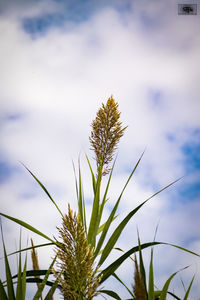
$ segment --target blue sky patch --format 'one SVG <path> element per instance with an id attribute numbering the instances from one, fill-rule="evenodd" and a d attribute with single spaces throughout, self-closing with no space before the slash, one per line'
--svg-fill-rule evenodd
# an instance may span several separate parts
<path id="1" fill-rule="evenodd" d="M 14 170 L 11 166 L 4 161 L 0 161 L 0 184 L 4 183 L 12 174 Z"/>
<path id="2" fill-rule="evenodd" d="M 200 197 L 200 137 L 200 131 L 199 129 L 195 129 L 190 132 L 190 140 L 186 143 L 183 145 L 181 149 L 184 155 L 184 159 L 183 162 L 186 174 L 186 176 L 191 174 L 192 176 L 195 175 L 195 178 L 193 182 L 181 186 L 181 188 L 179 192 L 182 197 L 188 201 L 195 199 L 199 197 Z"/>
<path id="3" fill-rule="evenodd" d="M 70 1 L 70 0 L 66 2 L 62 0 L 57 1 L 53 0 L 58 3 L 58 8 L 61 4 L 60 8 L 63 9 L 59 12 L 38 15 L 38 16 L 30 18 L 29 17 L 22 19 L 22 24 L 24 31 L 34 37 L 45 34 L 49 30 L 53 28 L 58 28 L 64 26 L 68 22 L 78 24 L 88 19 L 92 12 L 96 9 L 94 3 L 92 5 L 91 1 Z"/>
<path id="4" fill-rule="evenodd" d="M 108 3 L 107 1 L 103 0 L 99 1 L 91 0 L 79 1 L 81 0 L 71 0 L 67 1 L 63 0 L 54 0 L 58 5 L 58 9 L 60 5 L 60 12 L 51 13 L 38 15 L 39 16 L 23 18 L 22 21 L 22 26 L 25 32 L 32 36 L 34 38 L 41 35 L 45 34 L 49 30 L 53 28 L 57 28 L 65 26 L 68 23 L 79 24 L 88 20 L 93 14 L 98 13 L 105 8 L 111 8 L 117 11 L 122 15 L 125 13 L 130 11 L 130 0 L 125 0 L 119 3 L 113 0 Z"/>
<path id="5" fill-rule="evenodd" d="M 183 155 L 183 159 L 180 161 L 184 168 L 185 173 L 186 177 L 186 183 L 181 184 L 178 188 L 177 191 L 180 198 L 178 199 L 182 202 L 186 202 L 200 198 L 200 129 L 196 128 L 197 129 L 189 129 L 187 133 L 188 133 L 188 141 L 182 145 L 181 149 L 180 149 Z M 174 143 L 176 142 L 176 135 L 171 133 L 166 133 L 166 137 L 169 142 Z M 187 184 L 187 176 L 191 176 L 194 177 L 193 182 L 188 182 Z M 183 177 L 183 181 L 184 183 L 184 178 Z"/>
<path id="6" fill-rule="evenodd" d="M 176 140 L 176 139 L 175 135 L 171 134 L 172 133 L 167 133 L 166 136 L 167 140 L 171 142 L 175 142 Z"/>
<path id="7" fill-rule="evenodd" d="M 23 115 L 16 113 L 12 113 L 14 114 L 9 114 L 4 118 L 8 121 L 15 121 L 19 120 L 22 116 Z"/>
<path id="8" fill-rule="evenodd" d="M 151 103 L 154 107 L 160 107 L 162 105 L 163 99 L 163 94 L 160 90 L 154 89 L 149 89 L 148 94 L 148 98 Z"/>
<path id="9" fill-rule="evenodd" d="M 182 150 L 183 154 L 184 152 L 185 159 L 184 161 L 185 169 L 187 173 L 191 173 L 197 170 L 200 170 L 200 140 L 198 141 L 190 142 L 183 145 Z"/>
<path id="10" fill-rule="evenodd" d="M 182 185 L 180 189 L 179 195 L 185 198 L 183 199 L 186 199 L 186 201 L 194 200 L 195 199 L 200 198 L 200 182 L 199 181 L 189 184 Z M 200 179 L 200 175 L 199 173 L 199 177 Z"/>
<path id="11" fill-rule="evenodd" d="M 32 18 L 24 18 L 22 22 L 23 28 L 27 33 L 33 36 L 39 34 L 43 34 L 47 32 L 47 30 L 53 27 L 59 27 L 64 23 L 65 19 L 63 15 L 59 14 L 49 14 L 45 15 Z"/>

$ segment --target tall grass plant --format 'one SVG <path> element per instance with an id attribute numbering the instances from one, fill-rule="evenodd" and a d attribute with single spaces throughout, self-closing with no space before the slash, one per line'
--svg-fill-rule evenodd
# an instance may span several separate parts
<path id="1" fill-rule="evenodd" d="M 136 171 L 144 154 L 142 153 L 124 184 L 123 188 L 110 212 L 106 222 L 102 223 L 102 218 L 108 199 L 108 193 L 115 164 L 114 155 L 120 139 L 123 135 L 127 127 L 123 127 L 120 121 L 120 113 L 118 110 L 118 105 L 111 95 L 106 104 L 105 103 L 98 111 L 95 119 L 92 123 L 92 130 L 89 139 L 95 156 L 96 168 L 95 170 L 86 154 L 86 159 L 90 172 L 93 195 L 91 216 L 87 219 L 86 214 L 86 207 L 84 197 L 84 184 L 82 178 L 81 166 L 79 161 L 77 175 L 74 166 L 77 200 L 77 214 L 73 214 L 69 206 L 68 213 L 62 212 L 49 192 L 39 179 L 25 166 L 28 171 L 44 191 L 59 213 L 62 219 L 63 223 L 62 227 L 58 229 L 60 234 L 60 239 L 58 240 L 45 234 L 38 229 L 20 219 L 7 215 L 1 212 L 0 215 L 41 236 L 48 242 L 41 245 L 32 246 L 18 251 L 20 256 L 22 251 L 27 251 L 34 248 L 52 245 L 55 250 L 55 256 L 49 269 L 43 272 L 45 276 L 43 280 L 39 278 L 32 278 L 32 282 L 40 282 L 34 300 L 39 298 L 54 264 L 56 260 L 58 265 L 54 267 L 55 283 L 51 282 L 52 287 L 51 293 L 51 297 L 56 287 L 60 289 L 62 294 L 63 299 L 91 300 L 96 294 L 108 295 L 116 299 L 121 299 L 117 291 L 103 289 L 103 284 L 112 276 L 125 285 L 121 279 L 115 273 L 122 264 L 126 260 L 133 254 L 139 251 L 139 266 L 135 257 L 135 283 L 132 294 L 133 299 L 141 299 L 137 296 L 138 284 L 145 292 L 145 297 L 149 300 L 156 299 L 165 300 L 168 290 L 169 284 L 176 272 L 167 281 L 160 294 L 155 294 L 153 276 L 154 272 L 153 267 L 153 249 L 151 255 L 151 260 L 149 270 L 149 285 L 147 290 L 145 271 L 142 256 L 142 250 L 146 248 L 162 244 L 175 247 L 180 250 L 185 251 L 193 255 L 199 256 L 198 254 L 191 251 L 180 246 L 159 241 L 152 241 L 134 246 L 110 263 L 110 256 L 125 228 L 129 222 L 134 216 L 146 203 L 178 181 L 179 179 L 168 184 L 146 199 L 140 204 L 132 210 L 128 212 L 124 219 L 118 224 L 116 224 L 112 232 L 111 229 L 117 216 L 117 210 L 127 186 L 130 182 Z M 12 277 L 9 271 L 6 252 L 4 252 L 4 256 L 7 267 L 7 277 L 8 295 L 9 299 L 14 299 L 13 289 L 11 281 Z M 23 283 L 23 289 L 28 278 L 28 274 L 25 263 L 24 271 L 21 273 L 19 268 L 19 279 L 22 273 Z M 35 276 L 41 272 L 34 270 L 32 274 Z M 102 180 L 105 180 L 105 189 L 102 188 Z M 1 289 L 3 291 L 4 287 L 1 282 Z M 19 280 L 19 290 L 21 285 Z M 185 295 L 184 300 L 188 299 Z M 1 294 L 5 296 L 6 292 Z"/>

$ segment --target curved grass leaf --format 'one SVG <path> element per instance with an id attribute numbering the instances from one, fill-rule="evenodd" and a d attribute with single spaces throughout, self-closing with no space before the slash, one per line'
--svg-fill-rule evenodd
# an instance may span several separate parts
<path id="1" fill-rule="evenodd" d="M 121 279 L 114 273 L 112 276 L 118 280 L 126 289 L 130 294 L 133 298 L 134 296 L 134 295 L 131 291 Z"/>
<path id="2" fill-rule="evenodd" d="M 106 294 L 115 299 L 120 300 L 121 300 L 121 299 L 118 294 L 113 291 L 109 290 L 102 290 L 99 292 Z"/>
<path id="3" fill-rule="evenodd" d="M 2 281 L 0 279 L 0 300 L 9 300 L 5 291 L 4 288 Z"/>
<path id="4" fill-rule="evenodd" d="M 186 292 L 183 300 L 187 300 L 190 292 L 190 290 L 192 286 L 195 276 L 195 274 L 192 278 L 192 279 Z"/>
<path id="5" fill-rule="evenodd" d="M 22 163 L 21 163 L 32 176 L 37 182 L 47 195 L 49 198 L 53 203 L 60 214 L 61 214 L 62 218 L 64 217 L 61 211 L 54 200 L 53 199 L 48 191 L 45 187 L 35 175 Z"/>
<path id="6" fill-rule="evenodd" d="M 149 279 L 148 294 L 148 300 L 154 300 L 154 279 L 153 264 L 153 249 L 151 249 L 151 257 L 149 271 Z"/>
<path id="7" fill-rule="evenodd" d="M 55 291 L 58 286 L 58 280 L 56 280 L 50 289 L 48 293 L 44 299 L 45 300 L 52 300 L 53 299 L 53 295 Z"/>
<path id="8" fill-rule="evenodd" d="M 97 235 L 101 233 L 103 230 L 106 224 L 106 222 L 102 224 L 99 228 L 97 232 Z M 113 221 L 118 217 L 116 216 L 114 216 Z"/>
<path id="9" fill-rule="evenodd" d="M 11 300 L 15 300 L 15 297 L 13 284 L 11 272 L 7 256 L 6 249 L 4 241 L 2 226 L 1 224 L 1 231 L 3 247 L 4 255 L 5 267 L 6 279 L 7 285 L 7 289 L 8 299 Z"/>
<path id="10" fill-rule="evenodd" d="M 144 265 L 142 254 L 141 247 L 140 239 L 138 229 L 137 231 L 138 237 L 139 253 L 139 261 L 140 273 L 144 283 L 145 292 L 146 294 L 146 298 L 148 299 L 147 289 L 146 278 L 146 274 L 145 270 Z"/>
<path id="11" fill-rule="evenodd" d="M 139 251 L 139 246 L 136 246 L 130 249 L 116 260 L 100 273 L 104 275 L 103 276 L 101 280 L 101 284 L 103 282 L 114 273 L 123 262 L 132 254 L 138 251 Z M 181 249 L 181 250 L 197 256 L 199 257 L 200 255 L 196 253 L 182 247 L 180 247 L 176 245 L 164 242 L 149 242 L 151 243 L 147 243 L 141 244 L 141 250 L 151 246 L 160 245 L 166 245 Z"/>
<path id="12" fill-rule="evenodd" d="M 100 206 L 99 213 L 98 223 L 98 227 L 99 227 L 101 220 L 104 207 L 107 200 L 106 201 L 108 191 L 110 184 L 111 178 L 113 173 L 114 165 L 115 167 L 116 158 L 115 158 L 114 162 L 110 171 L 110 173 L 107 183 L 103 198 L 102 202 Z"/>
<path id="13" fill-rule="evenodd" d="M 27 277 L 31 277 L 34 276 L 32 277 L 39 276 L 46 275 L 46 274 L 48 270 L 44 269 L 42 270 L 30 270 L 26 271 L 26 279 Z M 15 275 L 11 277 L 14 278 L 12 279 L 17 278 L 18 274 Z M 53 274 L 53 272 L 49 273 L 52 274 Z"/>
<path id="14" fill-rule="evenodd" d="M 121 251 L 121 252 L 125 253 L 125 251 L 118 247 L 112 248 L 115 250 Z M 135 261 L 130 255 L 129 257 L 134 263 Z"/>
<path id="15" fill-rule="evenodd" d="M 42 292 L 47 282 L 49 276 L 51 272 L 53 266 L 56 260 L 57 256 L 56 255 L 52 262 L 48 270 L 47 271 L 45 276 L 38 289 L 33 299 L 34 300 L 39 300 L 40 296 L 41 298 Z"/>
<path id="16" fill-rule="evenodd" d="M 100 166 L 97 178 L 96 188 L 95 193 L 94 200 L 93 204 L 91 217 L 89 226 L 88 233 L 87 237 L 88 243 L 92 245 L 92 247 L 95 247 L 96 236 L 98 231 L 98 219 L 99 213 L 100 195 L 100 190 L 102 175 L 102 169 Z"/>
<path id="17" fill-rule="evenodd" d="M 109 217 L 105 225 L 102 233 L 100 237 L 99 241 L 95 250 L 94 257 L 96 257 L 101 249 L 102 246 L 108 231 L 110 226 L 112 222 L 119 204 L 122 196 L 130 180 L 137 168 L 141 160 L 144 153 L 145 152 L 143 152 L 136 164 L 128 179 L 125 184 L 119 197 L 112 211 L 111 212 Z M 107 244 L 107 248 L 103 250 L 104 254 L 104 256 L 102 252 L 103 258 L 102 255 L 99 264 L 102 264 L 103 262 L 109 254 L 113 247 L 115 243 L 112 246 L 110 241 Z"/>
<path id="18" fill-rule="evenodd" d="M 21 252 L 19 252 L 19 256 L 18 269 L 18 276 L 16 294 L 16 300 L 25 300 L 26 294 L 26 276 L 25 278 L 26 272 L 27 259 L 27 255 L 26 255 L 23 271 L 22 273 L 21 253 Z M 21 250 L 21 229 L 20 232 L 20 236 L 19 251 Z"/>
<path id="19" fill-rule="evenodd" d="M 28 278 L 27 277 L 26 282 L 31 283 L 40 283 L 41 284 L 43 280 L 44 279 L 34 278 Z M 55 282 L 49 281 L 47 281 L 45 285 L 52 287 L 54 283 Z"/>
<path id="20" fill-rule="evenodd" d="M 22 291 L 22 276 L 21 261 L 21 254 L 19 251 L 19 258 L 18 273 L 17 289 L 16 292 L 16 300 L 20 300 L 24 299 L 24 297 Z M 21 229 L 20 232 L 20 243 L 19 248 L 21 251 Z"/>
<path id="21" fill-rule="evenodd" d="M 27 260 L 27 254 L 26 254 L 24 266 L 22 277 L 22 295 L 25 297 L 21 299 L 25 300 L 26 294 L 26 274 Z"/>
<path id="22" fill-rule="evenodd" d="M 104 247 L 99 263 L 100 267 L 101 266 L 108 256 L 114 247 L 114 246 L 122 232 L 124 228 L 133 215 L 147 202 L 145 200 L 144 202 L 130 212 L 117 227 L 111 236 L 106 245 L 105 248 Z M 109 221 L 109 227 L 110 225 L 110 219 Z M 103 236 L 103 233 L 102 234 Z M 100 240 L 99 241 L 100 243 Z"/>
<path id="23" fill-rule="evenodd" d="M 62 274 L 63 273 L 60 273 L 57 278 L 55 282 L 53 284 L 49 291 L 44 300 L 53 300 L 53 295 L 57 287 L 59 287 L 59 280 Z"/>
<path id="24" fill-rule="evenodd" d="M 122 221 L 115 230 L 110 238 L 107 243 L 102 253 L 99 263 L 99 265 L 103 265 L 102 264 L 108 256 L 110 253 L 121 234 L 123 230 L 129 221 L 136 212 L 148 201 L 166 189 L 181 179 L 177 179 L 163 188 L 157 192 L 155 193 L 141 204 L 131 211 Z M 100 237 L 99 243 L 102 242 Z M 97 249 L 95 253 L 96 255 L 97 253 Z M 137 164 L 138 165 L 140 160 L 139 160 Z M 130 175 L 131 177 L 133 173 L 132 171 L 132 174 Z M 102 234 L 102 236 L 104 232 L 103 230 Z M 129 180 L 127 182 L 130 180 L 130 176 L 129 178 Z M 110 226 L 110 224 L 107 225 Z M 118 207 L 118 202 L 117 205 Z M 115 208 L 114 206 L 114 208 L 113 211 Z"/>
<path id="25" fill-rule="evenodd" d="M 55 244 L 57 243 L 50 238 L 38 230 L 27 223 L 23 221 L 12 217 L 2 213 L 0 213 L 0 215 L 1 215 L 15 222 L 16 223 L 17 223 L 22 226 L 35 233 L 50 241 L 54 244 Z"/>
<path id="26" fill-rule="evenodd" d="M 7 256 L 11 256 L 11 255 L 23 252 L 28 250 L 32 250 L 31 249 L 45 246 L 54 245 L 55 243 L 50 242 L 52 243 L 48 243 L 37 245 L 32 246 L 34 247 L 28 247 L 14 252 L 7 254 Z M 3 257 L 0 258 L 0 259 L 1 260 Z"/>
<path id="27" fill-rule="evenodd" d="M 2 238 L 4 250 L 4 256 L 6 271 L 6 281 L 3 282 L 5 283 L 0 282 L 0 300 L 6 299 L 25 300 L 26 294 L 26 271 L 27 259 L 27 255 L 26 255 L 23 269 L 23 273 L 22 270 L 21 252 L 19 252 L 18 267 L 18 274 L 16 274 L 17 282 L 13 282 L 13 278 L 14 278 L 11 274 L 5 246 L 3 237 L 2 233 Z M 14 288 L 14 284 L 17 284 L 16 292 L 16 296 L 15 298 Z M 21 230 L 20 233 L 20 240 L 19 249 L 21 249 Z M 4 289 L 4 286 L 7 286 L 7 290 L 8 298 Z"/>
<path id="28" fill-rule="evenodd" d="M 139 246 L 135 246 L 129 250 L 121 256 L 105 269 L 100 273 L 104 275 L 103 276 L 101 280 L 101 284 L 103 282 L 110 277 L 127 258 L 132 254 L 138 251 L 139 251 Z M 162 244 L 162 242 L 151 242 L 149 243 L 145 243 L 141 245 L 141 249 L 144 249 L 151 246 L 156 245 Z"/>
<path id="29" fill-rule="evenodd" d="M 168 287 L 169 287 L 171 281 L 176 274 L 181 271 L 187 268 L 187 267 L 184 268 L 172 274 L 168 279 L 164 285 L 162 290 L 160 296 L 159 300 L 166 300 L 166 296 L 168 291 Z"/>
<path id="30" fill-rule="evenodd" d="M 79 160 L 79 178 L 78 195 L 78 210 L 81 220 L 81 221 L 86 233 L 87 233 L 87 231 L 86 217 L 85 206 L 84 195 L 83 191 L 81 175 L 80 162 Z"/>
<path id="31" fill-rule="evenodd" d="M 178 296 L 173 293 L 169 291 L 166 293 L 170 295 L 175 299 L 179 300 L 183 300 L 182 299 L 178 297 Z M 160 291 L 156 290 L 155 292 L 154 290 L 154 297 L 155 299 L 159 299 L 159 295 L 160 296 L 162 291 Z"/>
<path id="32" fill-rule="evenodd" d="M 88 156 L 86 154 L 86 158 L 88 163 L 92 178 L 93 189 L 94 195 L 96 191 L 96 181 L 93 170 L 92 169 Z"/>
<path id="33" fill-rule="evenodd" d="M 200 257 L 200 254 L 198 254 L 185 248 L 179 246 L 174 244 L 163 242 L 162 243 L 163 245 L 167 245 L 172 246 L 181 250 L 189 253 L 196 256 Z"/>
<path id="34" fill-rule="evenodd" d="M 168 291 L 168 294 L 172 296 L 176 299 L 179 300 L 183 300 L 177 296 L 173 293 Z"/>

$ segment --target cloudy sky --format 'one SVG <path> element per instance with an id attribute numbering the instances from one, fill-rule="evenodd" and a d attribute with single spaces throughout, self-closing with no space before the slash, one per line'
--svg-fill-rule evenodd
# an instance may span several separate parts
<path id="1" fill-rule="evenodd" d="M 52 237 L 57 234 L 56 226 L 61 224 L 60 216 L 47 197 L 30 175 L 20 163 L 22 162 L 35 173 L 48 189 L 62 210 L 66 212 L 67 202 L 76 210 L 76 199 L 72 160 L 77 164 L 79 155 L 81 160 L 88 212 L 91 207 L 91 183 L 85 159 L 86 152 L 92 160 L 93 155 L 89 144 L 90 126 L 101 103 L 107 101 L 111 94 L 119 104 L 123 124 L 129 126 L 119 145 L 117 161 L 109 195 L 110 201 L 105 212 L 106 217 L 142 151 L 146 148 L 141 164 L 122 198 L 117 222 L 141 202 L 169 183 L 183 176 L 180 181 L 149 202 L 146 206 L 142 208 L 128 226 L 117 244 L 126 251 L 137 243 L 136 230 L 138 225 L 142 242 L 152 241 L 156 225 L 160 222 L 156 240 L 174 243 L 200 253 L 200 183 L 200 102 L 199 98 L 200 90 L 199 78 L 200 74 L 200 37 L 199 33 L 200 21 L 200 0 L 190 3 L 198 3 L 197 15 L 186 16 L 178 15 L 177 0 L 164 1 L 102 0 L 44 0 L 39 1 L 11 0 L 0 0 L 0 167 L 0 211 L 25 221 Z M 184 292 L 180 276 L 187 287 L 194 273 L 196 275 L 190 299 L 199 299 L 200 264 L 199 258 L 165 246 L 158 246 L 155 250 L 155 267 L 156 285 L 161 288 L 166 279 L 174 272 L 188 265 L 188 269 L 182 272 L 171 282 L 171 287 L 181 298 Z M 8 252 L 16 250 L 19 237 L 20 227 L 8 220 L 2 219 L 6 245 Z M 119 269 L 117 274 L 131 287 L 133 275 L 133 266 L 129 262 Z M 44 268 L 48 267 L 53 251 L 46 248 L 39 251 L 40 267 Z M 124 300 L 128 293 L 112 279 L 108 286 L 119 293 Z M 28 238 L 33 237 L 36 244 L 46 241 L 23 229 L 24 247 Z M 28 295 L 30 299 L 35 288 L 31 284 L 28 288 Z M 149 251 L 145 251 L 145 261 L 148 267 Z M 11 257 L 14 266 L 17 259 Z M 55 299 L 61 299 L 58 293 Z"/>

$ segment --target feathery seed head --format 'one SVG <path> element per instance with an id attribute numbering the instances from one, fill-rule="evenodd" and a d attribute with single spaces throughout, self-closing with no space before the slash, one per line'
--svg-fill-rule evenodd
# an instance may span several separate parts
<path id="1" fill-rule="evenodd" d="M 118 110 L 118 103 L 113 99 L 112 95 L 107 101 L 105 106 L 102 102 L 102 107 L 98 111 L 95 119 L 92 123 L 92 130 L 91 135 L 89 138 L 92 148 L 95 153 L 95 159 L 97 163 L 97 169 L 101 166 L 107 166 L 112 161 L 114 153 L 117 148 L 118 143 L 120 139 L 123 135 L 125 130 L 127 127 L 122 128 L 122 124 L 119 120 L 121 114 Z M 109 169 L 105 167 L 103 175 L 109 173 Z"/>
<path id="2" fill-rule="evenodd" d="M 82 299 L 87 300 L 91 300 L 94 296 L 98 294 L 97 290 L 100 282 L 100 277 L 97 273 L 97 269 L 93 270 L 93 250 L 90 245 L 88 245 L 84 229 L 79 218 L 75 213 L 73 213 L 69 205 L 68 206 L 68 214 L 64 216 L 62 226 L 61 228 L 58 228 L 61 240 L 61 242 L 58 242 L 60 246 L 55 249 L 57 256 L 58 254 L 57 268 L 54 272 L 59 281 L 60 289 L 64 299 L 73 300 L 78 300 Z M 62 272 L 62 276 L 57 276 Z"/>
<path id="3" fill-rule="evenodd" d="M 134 280 L 133 291 L 135 295 L 136 299 L 137 300 L 147 300 L 147 298 L 145 288 L 144 282 L 141 275 L 138 264 L 136 254 L 135 256 L 135 267 Z"/>
<path id="4" fill-rule="evenodd" d="M 38 257 L 37 253 L 34 247 L 34 244 L 32 238 L 31 239 L 31 243 L 32 247 L 31 254 L 33 269 L 34 270 L 40 270 L 39 264 Z M 40 276 L 38 275 L 35 276 L 36 279 L 40 279 Z M 38 281 L 37 284 L 38 288 L 40 287 L 40 283 Z M 41 300 L 44 298 L 41 295 Z"/>

